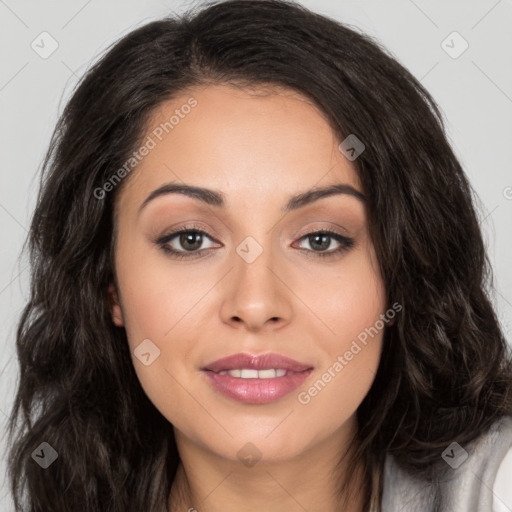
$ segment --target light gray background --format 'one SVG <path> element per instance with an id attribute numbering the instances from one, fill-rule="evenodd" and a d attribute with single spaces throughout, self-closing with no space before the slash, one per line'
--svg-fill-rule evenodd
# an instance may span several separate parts
<path id="1" fill-rule="evenodd" d="M 512 339 L 512 244 L 511 240 L 512 198 L 512 0 L 392 0 L 302 0 L 302 4 L 316 11 L 357 27 L 379 39 L 430 91 L 444 112 L 450 140 L 482 202 L 481 219 L 495 276 L 495 304 L 508 339 Z M 19 258 L 37 193 L 40 165 L 56 120 L 78 79 L 105 47 L 140 24 L 202 3 L 173 0 L 124 1 L 74 0 L 0 0 L 0 139 L 1 157 L 0 218 L 1 232 L 0 259 L 0 319 L 1 323 L 0 378 L 0 440 L 4 438 L 4 427 L 14 394 L 17 376 L 14 340 L 17 319 L 28 296 L 29 274 L 26 257 Z M 456 59 L 448 55 L 440 44 L 455 30 L 469 43 L 469 48 Z M 58 49 L 44 60 L 30 46 L 44 30 L 58 42 Z M 0 510 L 9 511 L 12 507 L 5 481 L 5 459 L 0 457 Z M 452 53 L 460 48 L 461 40 L 449 38 L 446 44 L 453 46 Z"/>

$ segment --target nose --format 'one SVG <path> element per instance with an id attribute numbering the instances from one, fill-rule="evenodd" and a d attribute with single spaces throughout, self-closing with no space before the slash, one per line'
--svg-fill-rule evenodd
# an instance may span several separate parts
<path id="1" fill-rule="evenodd" d="M 223 297 L 220 310 L 220 314 L 223 322 L 235 328 L 244 328 L 251 332 L 255 332 L 266 329 L 278 329 L 283 327 L 291 321 L 292 313 L 292 305 L 291 301 L 293 294 L 286 280 L 284 273 L 273 259 L 270 250 L 264 250 L 254 261 L 249 262 L 235 252 L 233 259 L 234 267 L 224 284 Z"/>

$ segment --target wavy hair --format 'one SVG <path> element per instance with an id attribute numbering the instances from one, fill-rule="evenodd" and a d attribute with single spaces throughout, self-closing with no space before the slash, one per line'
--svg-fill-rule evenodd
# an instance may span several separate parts
<path id="1" fill-rule="evenodd" d="M 492 274 L 477 215 L 477 198 L 447 140 L 441 111 L 423 85 L 373 38 L 288 0 L 227 0 L 147 23 L 115 42 L 83 76 L 61 114 L 42 165 L 40 189 L 27 240 L 31 267 L 30 296 L 17 325 L 16 340 L 20 377 L 9 421 L 9 477 L 16 510 L 35 512 L 166 511 L 179 460 L 171 424 L 158 411 L 143 392 L 132 364 L 125 330 L 112 324 L 107 287 L 114 281 L 115 201 L 129 177 L 100 200 L 94 191 L 110 180 L 141 142 L 151 113 L 161 104 L 193 86 L 219 84 L 292 88 L 313 101 L 323 112 L 340 140 L 353 133 L 364 142 L 366 149 L 353 163 L 368 199 L 368 223 L 390 305 L 396 301 L 403 307 L 394 324 L 385 328 L 381 361 L 374 383 L 357 411 L 358 437 L 350 456 L 363 463 L 365 510 L 380 510 L 385 456 L 391 453 L 403 469 L 424 479 L 433 479 L 444 448 L 455 439 L 463 445 L 485 432 L 494 421 L 512 412 L 512 365 L 510 351 L 491 302 Z M 58 452 L 58 462 L 43 470 L 30 456 L 43 441 L 48 443 Z M 340 482 L 340 498 L 350 485 L 350 478 Z"/>

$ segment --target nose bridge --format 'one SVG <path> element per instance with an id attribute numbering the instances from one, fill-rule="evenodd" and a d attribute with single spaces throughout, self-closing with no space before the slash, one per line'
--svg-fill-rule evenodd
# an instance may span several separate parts
<path id="1" fill-rule="evenodd" d="M 262 240 L 260 236 L 261 243 L 252 236 L 247 236 L 235 249 L 236 254 L 235 261 L 235 272 L 239 284 L 251 288 L 253 293 L 270 292 L 269 287 L 273 287 L 276 284 L 269 281 L 274 281 L 275 277 L 270 269 L 274 263 L 275 257 L 269 243 L 268 239 Z"/>
<path id="2" fill-rule="evenodd" d="M 225 322 L 245 323 L 252 330 L 263 327 L 267 323 L 278 322 L 282 324 L 290 320 L 291 310 L 290 300 L 286 293 L 286 287 L 277 275 L 278 261 L 278 256 L 272 249 L 270 239 L 261 235 L 261 242 L 252 236 L 247 236 L 236 246 L 233 258 L 234 270 L 231 274 L 230 282 L 223 300 L 221 314 Z"/>

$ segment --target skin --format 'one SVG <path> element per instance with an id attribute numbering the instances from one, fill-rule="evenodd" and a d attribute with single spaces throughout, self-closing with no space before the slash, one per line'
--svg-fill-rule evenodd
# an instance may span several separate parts
<path id="1" fill-rule="evenodd" d="M 335 472 L 338 458 L 357 429 L 356 410 L 370 389 L 380 360 L 383 329 L 306 405 L 299 403 L 297 393 L 308 390 L 366 328 L 373 325 L 387 309 L 384 286 L 368 230 L 365 204 L 348 194 L 331 195 L 283 215 L 281 208 L 291 195 L 336 183 L 346 183 L 363 192 L 352 163 L 338 150 L 339 141 L 323 114 L 308 100 L 294 91 L 279 88 L 272 91 L 242 89 L 223 84 L 191 89 L 157 108 L 151 117 L 147 135 L 193 95 L 198 104 L 146 155 L 129 177 L 118 198 L 116 223 L 118 234 L 115 256 L 117 289 L 111 284 L 113 322 L 126 328 L 133 363 L 143 389 L 158 410 L 173 424 L 181 462 L 171 495 L 179 501 L 170 510 L 224 511 L 333 511 L 338 510 L 335 494 L 340 476 L 347 469 L 344 464 Z M 276 352 L 315 367 L 303 386 L 275 402 L 259 405 L 240 403 L 222 395 L 209 384 L 200 367 L 217 359 L 239 352 L 254 354 Z M 200 257 L 178 260 L 167 254 L 154 241 L 191 222 L 208 233 L 196 253 L 203 251 Z M 168 182 L 186 183 L 222 191 L 227 200 L 223 209 L 180 194 L 166 194 L 151 201 L 138 213 L 139 207 L 153 190 Z M 329 228 L 354 239 L 354 246 L 331 257 L 321 258 L 307 233 Z M 264 250 L 250 265 L 235 250 L 248 235 L 254 238 Z M 161 354 L 147 367 L 132 352 L 146 338 L 159 348 Z M 250 468 L 241 462 L 236 453 L 249 442 L 258 448 L 262 458 Z M 361 496 L 354 494 L 347 512 L 362 511 Z M 327 239 L 328 252 L 341 246 L 335 239 Z M 173 248 L 186 252 L 177 235 L 172 242 Z"/>

